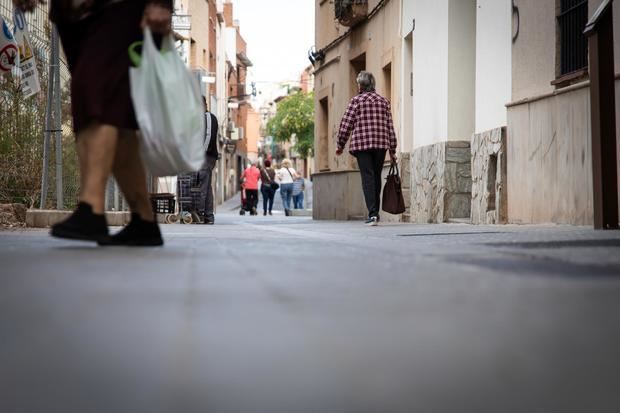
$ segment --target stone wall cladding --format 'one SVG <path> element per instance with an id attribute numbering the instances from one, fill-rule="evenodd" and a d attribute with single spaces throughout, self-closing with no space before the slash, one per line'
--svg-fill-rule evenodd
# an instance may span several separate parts
<path id="1" fill-rule="evenodd" d="M 439 223 L 446 222 L 453 218 L 469 218 L 471 203 L 471 151 L 469 141 L 449 141 L 419 148 L 411 154 L 411 222 L 420 223 Z"/>
<path id="2" fill-rule="evenodd" d="M 400 153 L 400 162 L 401 182 L 403 194 L 406 210 L 402 217 L 402 222 L 410 222 L 411 218 L 411 198 L 412 200 L 411 191 L 411 178 L 412 177 L 411 170 L 411 153 Z"/>
<path id="3" fill-rule="evenodd" d="M 472 165 L 472 188 L 471 215 L 473 224 L 505 224 L 508 220 L 507 185 L 507 177 L 506 128 L 499 128 L 473 135 L 471 147 Z M 495 186 L 492 182 L 492 169 L 495 169 Z M 496 159 L 496 165 L 492 165 L 491 159 Z"/>

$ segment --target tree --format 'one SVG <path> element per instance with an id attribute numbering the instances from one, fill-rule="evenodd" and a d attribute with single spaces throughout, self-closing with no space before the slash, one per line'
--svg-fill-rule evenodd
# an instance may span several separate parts
<path id="1" fill-rule="evenodd" d="M 306 94 L 300 91 L 288 96 L 278 103 L 275 117 L 270 120 L 267 125 L 267 130 L 269 134 L 273 136 L 276 142 L 289 142 L 294 134 L 296 137 L 296 143 L 293 149 L 300 154 L 301 158 L 309 158 L 312 154 L 314 143 L 314 97 L 313 93 Z"/>

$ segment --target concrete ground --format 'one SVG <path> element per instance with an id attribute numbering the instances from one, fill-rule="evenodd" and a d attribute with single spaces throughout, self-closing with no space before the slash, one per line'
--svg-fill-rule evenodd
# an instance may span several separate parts
<path id="1" fill-rule="evenodd" d="M 151 249 L 106 248 L 49 238 L 44 231 L 0 232 L 0 413 L 76 412 L 343 413 L 423 412 L 491 413 L 620 412 L 620 232 L 597 232 L 581 227 L 545 226 L 385 225 L 370 229 L 357 222 L 314 222 L 308 218 L 258 217 L 218 214 L 216 226 L 164 225 L 166 247 Z"/>

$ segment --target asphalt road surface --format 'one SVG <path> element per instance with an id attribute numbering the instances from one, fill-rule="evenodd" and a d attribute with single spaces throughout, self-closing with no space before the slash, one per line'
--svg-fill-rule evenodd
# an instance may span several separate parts
<path id="1" fill-rule="evenodd" d="M 542 227 L 443 225 L 384 225 L 370 229 L 357 222 L 315 222 L 308 218 L 219 215 L 215 226 L 169 224 L 163 228 L 167 245 L 162 248 L 99 248 L 93 245 L 50 239 L 44 231 L 0 232 L 0 413 L 142 413 L 176 412 L 239 413 L 382 413 L 386 412 L 427 413 L 585 413 L 620 412 L 620 232 L 595 232 L 587 228 L 555 226 Z"/>

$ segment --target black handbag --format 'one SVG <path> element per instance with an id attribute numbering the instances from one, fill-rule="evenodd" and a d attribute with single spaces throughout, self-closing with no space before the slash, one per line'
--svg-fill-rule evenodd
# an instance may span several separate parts
<path id="1" fill-rule="evenodd" d="M 383 192 L 383 201 L 382 210 L 388 213 L 396 215 L 404 213 L 406 210 L 404 199 L 402 192 L 401 181 L 397 164 L 392 162 L 386 179 L 386 183 Z"/>

